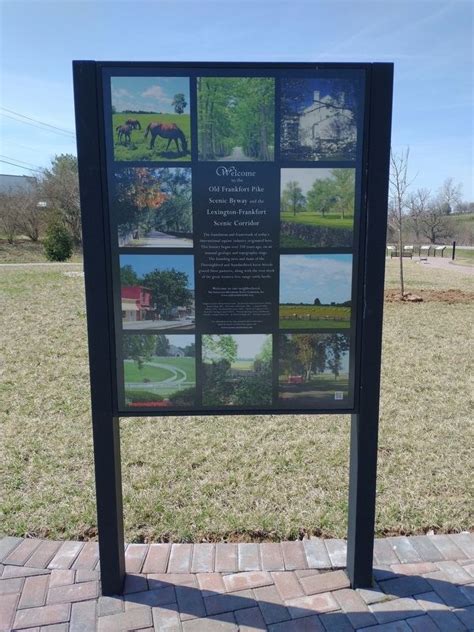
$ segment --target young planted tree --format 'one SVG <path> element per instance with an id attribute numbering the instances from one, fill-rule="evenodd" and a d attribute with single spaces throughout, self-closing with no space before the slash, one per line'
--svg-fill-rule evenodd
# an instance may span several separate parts
<path id="1" fill-rule="evenodd" d="M 398 246 L 400 285 L 401 298 L 405 297 L 403 266 L 403 228 L 404 216 L 408 206 L 408 191 L 412 182 L 408 178 L 408 169 L 409 147 L 403 153 L 395 154 L 392 149 L 390 156 L 390 192 L 389 221 L 396 231 L 398 238 Z"/>

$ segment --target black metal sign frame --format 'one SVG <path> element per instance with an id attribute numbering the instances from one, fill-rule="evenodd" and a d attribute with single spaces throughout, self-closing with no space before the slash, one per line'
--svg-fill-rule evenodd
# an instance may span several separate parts
<path id="1" fill-rule="evenodd" d="M 276 76 L 282 72 L 299 77 L 312 72 L 362 72 L 364 77 L 364 107 L 358 188 L 359 206 L 354 238 L 355 262 L 352 275 L 352 318 L 356 322 L 351 328 L 351 369 L 353 396 L 350 405 L 313 410 L 306 408 L 251 407 L 252 414 L 347 413 L 352 415 L 351 428 L 348 546 L 347 571 L 353 587 L 370 586 L 372 579 L 376 477 L 384 274 L 393 73 L 393 64 L 199 63 L 148 62 L 144 63 L 78 61 L 73 63 L 77 135 L 82 214 L 92 408 L 99 541 L 103 594 L 113 594 L 121 591 L 125 570 L 119 424 L 119 416 L 148 416 L 150 411 L 125 409 L 117 378 L 117 341 L 121 340 L 117 325 L 117 266 L 113 264 L 116 248 L 112 239 L 109 208 L 110 164 L 106 157 L 110 147 L 110 134 L 103 114 L 111 105 L 104 97 L 103 76 L 161 73 L 169 76 L 173 73 L 205 74 L 215 73 L 221 76 Z M 193 414 L 249 414 L 249 409 L 236 406 L 201 408 L 197 410 L 166 410 L 153 413 L 177 416 Z M 195 134 L 192 140 L 195 153 L 197 144 Z M 273 360 L 274 373 L 278 374 L 278 366 Z"/>

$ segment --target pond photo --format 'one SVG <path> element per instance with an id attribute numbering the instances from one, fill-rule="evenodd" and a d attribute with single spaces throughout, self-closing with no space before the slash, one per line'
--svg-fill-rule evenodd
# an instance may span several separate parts
<path id="1" fill-rule="evenodd" d="M 279 402 L 282 406 L 295 407 L 321 407 L 325 405 L 331 406 L 347 404 L 349 392 L 349 349 L 350 343 L 348 334 L 343 333 L 307 334 L 281 334 L 279 342 Z"/>
<path id="2" fill-rule="evenodd" d="M 281 329 L 340 329 L 349 328 L 351 313 L 352 259 L 352 255 L 327 254 L 313 255 L 295 254 L 295 255 L 280 255 L 280 295 L 279 320 Z"/>
<path id="3" fill-rule="evenodd" d="M 118 243 L 120 247 L 164 247 L 185 248 L 192 247 L 192 207 L 191 168 L 142 168 L 127 168 L 115 171 L 111 207 L 111 213 L 118 225 Z"/>
<path id="4" fill-rule="evenodd" d="M 120 255 L 121 306 L 122 322 L 124 330 L 167 330 L 192 331 L 195 327 L 194 264 L 192 255 Z"/>
<path id="5" fill-rule="evenodd" d="M 236 78 L 220 77 L 201 77 L 197 79 L 198 103 L 198 151 L 200 160 L 211 161 L 270 161 L 274 159 L 274 136 L 275 82 L 273 78 L 240 77 Z"/>
<path id="6" fill-rule="evenodd" d="M 335 247 L 351 247 L 353 238 L 355 183 L 355 170 L 339 168 L 335 169 L 316 168 L 298 169 L 281 169 L 280 232 L 280 246 L 294 248 Z"/>
<path id="7" fill-rule="evenodd" d="M 131 408 L 164 408 L 189 407 L 195 405 L 195 340 L 193 335 L 138 334 L 124 333 L 123 342 L 124 392 L 126 407 Z"/>
<path id="8" fill-rule="evenodd" d="M 115 161 L 168 161 L 172 160 L 189 161 L 191 156 L 189 77 L 111 77 L 112 133 L 113 137 L 114 157 Z"/>
<path id="9" fill-rule="evenodd" d="M 360 88 L 358 80 L 332 79 L 283 78 L 281 85 L 281 158 L 285 160 L 306 161 L 345 161 L 354 160 L 356 156 L 357 132 L 357 121 L 360 104 Z"/>
<path id="10" fill-rule="evenodd" d="M 202 355 L 203 363 L 202 367 L 203 383 L 202 399 L 204 407 L 245 406 L 269 406 L 272 402 L 272 336 L 265 334 L 238 334 L 234 335 L 203 335 L 202 340 Z"/>

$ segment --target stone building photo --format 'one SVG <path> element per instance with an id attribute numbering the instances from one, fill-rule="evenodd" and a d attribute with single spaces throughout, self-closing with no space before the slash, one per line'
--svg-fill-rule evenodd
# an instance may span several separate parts
<path id="1" fill-rule="evenodd" d="M 282 80 L 281 125 L 281 152 L 283 160 L 314 161 L 343 161 L 355 159 L 357 140 L 358 89 L 357 82 L 343 80 L 313 79 L 297 79 Z"/>

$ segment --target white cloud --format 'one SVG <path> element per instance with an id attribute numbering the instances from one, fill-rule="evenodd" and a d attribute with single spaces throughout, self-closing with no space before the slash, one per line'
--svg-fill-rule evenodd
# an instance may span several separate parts
<path id="1" fill-rule="evenodd" d="M 158 85 L 153 85 L 148 88 L 142 93 L 141 97 L 150 97 L 155 99 L 164 103 L 171 103 L 172 99 L 167 95 L 162 86 Z"/>

